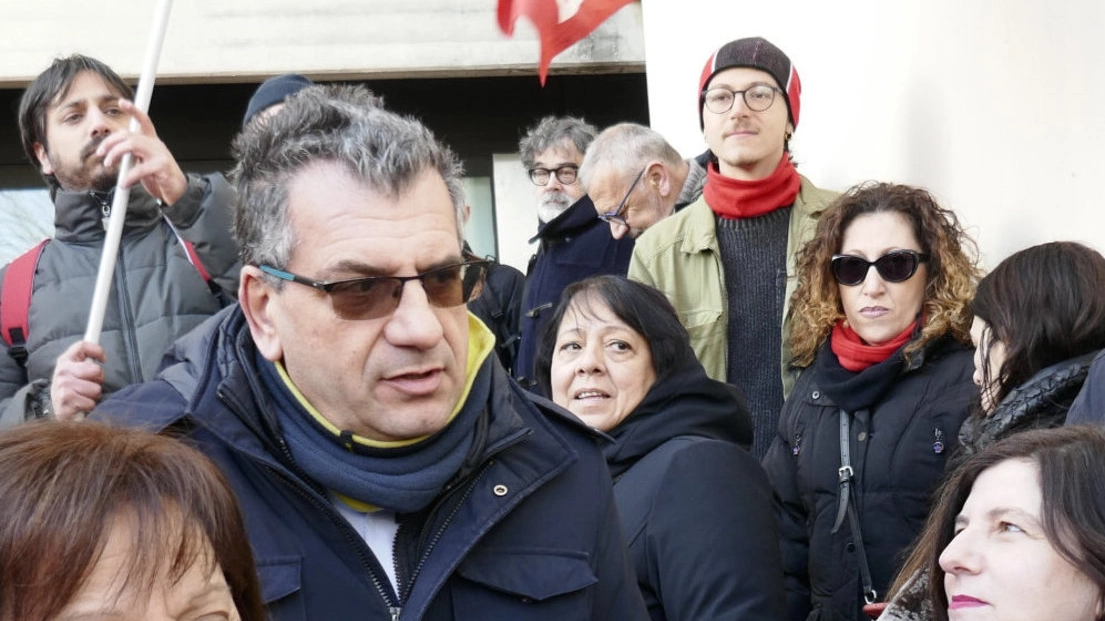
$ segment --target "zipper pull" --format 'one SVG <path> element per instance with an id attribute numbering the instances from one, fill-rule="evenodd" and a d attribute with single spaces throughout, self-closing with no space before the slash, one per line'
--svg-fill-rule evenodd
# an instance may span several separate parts
<path id="1" fill-rule="evenodd" d="M 945 449 L 944 436 L 944 432 L 939 428 L 935 428 L 934 433 L 933 452 L 938 455 L 943 453 Z"/>
<path id="2" fill-rule="evenodd" d="M 101 222 L 104 229 L 106 231 L 108 227 L 110 215 L 111 215 L 112 202 L 93 192 L 92 194 L 100 204 L 101 208 Z"/>
<path id="3" fill-rule="evenodd" d="M 796 457 L 798 456 L 801 450 L 801 433 L 796 433 L 793 439 L 792 444 L 792 455 Z"/>
<path id="4" fill-rule="evenodd" d="M 389 611 L 391 616 L 391 621 L 399 621 L 402 609 L 399 607 L 389 607 Z"/>

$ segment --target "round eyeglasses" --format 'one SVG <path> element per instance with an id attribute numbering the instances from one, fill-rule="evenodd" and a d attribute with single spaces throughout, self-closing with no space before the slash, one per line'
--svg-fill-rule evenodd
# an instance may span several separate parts
<path id="1" fill-rule="evenodd" d="M 920 264 L 929 260 L 929 255 L 910 250 L 898 250 L 886 254 L 873 261 L 869 261 L 864 258 L 852 255 L 834 255 L 831 260 L 830 265 L 833 276 L 839 284 L 846 286 L 853 286 L 861 284 L 867 277 L 870 267 L 874 266 L 878 274 L 884 281 L 892 283 L 899 283 L 910 279 L 916 272 Z"/>
<path id="2" fill-rule="evenodd" d="M 776 92 L 782 93 L 781 89 L 765 84 L 757 84 L 743 90 L 734 90 L 721 86 L 714 87 L 702 92 L 702 98 L 705 106 L 711 113 L 722 114 L 729 111 L 733 106 L 737 95 L 741 95 L 746 106 L 752 111 L 761 112 L 770 108 L 775 100 Z"/>
<path id="3" fill-rule="evenodd" d="M 564 185 L 570 185 L 576 182 L 578 174 L 578 166 L 574 165 L 564 165 L 554 169 L 549 169 L 537 167 L 528 170 L 529 177 L 532 183 L 538 186 L 546 186 L 553 174 L 559 182 Z"/>

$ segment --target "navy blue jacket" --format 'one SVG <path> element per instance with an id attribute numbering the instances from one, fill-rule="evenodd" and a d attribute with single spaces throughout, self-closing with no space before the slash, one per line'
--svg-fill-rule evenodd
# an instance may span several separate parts
<path id="1" fill-rule="evenodd" d="M 280 424 L 253 366 L 255 349 L 242 313 L 235 307 L 214 318 L 177 348 L 182 361 L 164 371 L 160 379 L 121 390 L 99 407 L 95 417 L 181 433 L 219 466 L 240 500 L 262 582 L 263 597 L 273 621 L 365 620 L 483 620 L 644 619 L 648 618 L 628 564 L 614 506 L 609 477 L 593 434 L 547 401 L 529 395 L 508 378 L 493 355 L 484 362 L 494 367 L 485 448 L 477 468 L 450 484 L 422 518 L 422 539 L 410 542 L 419 562 L 399 572 L 406 593 L 401 603 L 369 547 L 337 512 L 321 488 L 305 476 L 292 459 L 279 429 Z"/>
<path id="2" fill-rule="evenodd" d="M 903 554 L 920 531 L 928 515 L 933 493 L 944 477 L 947 460 L 956 448 L 958 431 L 978 390 L 973 383 L 973 351 L 945 336 L 914 355 L 885 395 L 871 408 L 850 413 L 850 456 L 854 473 L 853 486 L 863 542 L 876 592 L 881 599 L 904 559 Z M 762 463 L 775 491 L 787 592 L 789 621 L 856 621 L 865 619 L 857 550 L 848 518 L 834 534 L 840 488 L 838 470 L 841 466 L 839 406 L 824 393 L 825 382 L 815 364 L 802 372 L 781 413 L 778 434 Z"/>
<path id="3" fill-rule="evenodd" d="M 522 304 L 521 339 L 517 358 L 514 368 L 514 375 L 525 388 L 535 389 L 533 373 L 535 357 L 547 320 L 565 288 L 572 283 L 591 276 L 607 274 L 626 275 L 634 244 L 633 238 L 625 237 L 617 241 L 611 236 L 608 224 L 600 220 L 591 199 L 586 194 L 558 217 L 540 226 L 537 235 L 529 241 L 539 241 L 538 251 L 530 260 L 526 280 L 526 288 Z"/>
<path id="4" fill-rule="evenodd" d="M 1066 415 L 1065 425 L 1086 424 L 1105 424 L 1105 349 L 1093 359 L 1080 391 Z"/>

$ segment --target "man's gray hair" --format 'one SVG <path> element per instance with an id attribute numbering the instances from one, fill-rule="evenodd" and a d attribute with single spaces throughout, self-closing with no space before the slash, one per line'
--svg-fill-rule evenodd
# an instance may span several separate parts
<path id="1" fill-rule="evenodd" d="M 615 174 L 627 183 L 631 182 L 634 175 L 650 161 L 659 160 L 663 162 L 670 168 L 678 168 L 682 161 L 681 156 L 664 138 L 661 134 L 650 128 L 636 123 L 619 123 L 608 128 L 599 134 L 587 150 L 580 168 L 579 175 L 582 188 L 586 191 L 596 171 L 603 171 L 607 174 Z"/>
<path id="2" fill-rule="evenodd" d="M 342 165 L 353 175 L 377 192 L 391 198 L 399 197 L 427 170 L 436 171 L 444 180 L 456 211 L 458 248 L 463 244 L 463 210 L 465 203 L 462 184 L 462 167 L 452 151 L 437 141 L 431 132 L 417 120 L 385 110 L 381 99 L 362 86 L 338 85 L 315 85 L 302 90 L 286 99 L 284 108 L 266 122 L 249 124 L 234 140 L 233 151 L 237 163 L 231 175 L 237 191 L 234 226 L 243 264 L 250 265 L 268 264 L 279 269 L 286 268 L 296 241 L 290 225 L 288 209 L 288 185 L 300 171 L 315 163 L 330 162 Z M 279 288 L 282 281 L 272 283 Z"/>
<path id="3" fill-rule="evenodd" d="M 580 154 L 584 153 L 595 138 L 597 131 L 595 127 L 580 118 L 547 116 L 539 121 L 536 125 L 530 128 L 519 143 L 519 150 L 523 166 L 527 170 L 534 168 L 537 157 L 549 148 L 557 146 L 567 141 L 574 145 Z"/>

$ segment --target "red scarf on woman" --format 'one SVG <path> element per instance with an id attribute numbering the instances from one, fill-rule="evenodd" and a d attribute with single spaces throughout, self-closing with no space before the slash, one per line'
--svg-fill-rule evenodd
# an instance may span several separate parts
<path id="1" fill-rule="evenodd" d="M 885 361 L 896 351 L 909 341 L 917 325 L 917 321 L 913 322 L 903 331 L 892 340 L 882 345 L 869 345 L 863 342 L 856 332 L 841 319 L 833 327 L 831 335 L 831 349 L 837 357 L 841 367 L 852 372 L 859 372 L 875 364 Z"/>
<path id="2" fill-rule="evenodd" d="M 723 218 L 735 219 L 756 217 L 793 204 L 799 191 L 801 183 L 800 178 L 790 159 L 785 152 L 779 164 L 773 173 L 765 178 L 752 181 L 738 180 L 721 175 L 715 162 L 711 162 L 707 167 L 707 179 L 703 191 L 703 195 L 710 209 Z"/>

